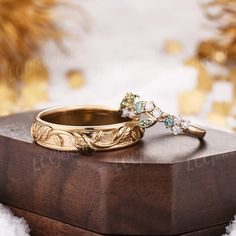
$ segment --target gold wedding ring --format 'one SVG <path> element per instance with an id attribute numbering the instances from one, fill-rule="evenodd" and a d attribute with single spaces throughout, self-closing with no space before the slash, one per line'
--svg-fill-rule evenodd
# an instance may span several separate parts
<path id="1" fill-rule="evenodd" d="M 32 124 L 31 133 L 34 140 L 40 145 L 52 149 L 63 151 L 72 151 L 89 149 L 96 150 L 106 150 L 117 149 L 129 146 L 140 141 L 144 134 L 144 129 L 138 125 L 137 121 L 135 121 L 129 118 L 120 116 L 120 112 L 117 110 L 104 107 L 94 106 L 77 106 L 73 107 L 64 107 L 48 109 L 37 114 Z"/>
<path id="2" fill-rule="evenodd" d="M 145 129 L 150 127 L 154 125 L 158 122 L 163 122 L 167 128 L 172 131 L 174 135 L 183 134 L 187 134 L 200 139 L 205 137 L 206 131 L 203 129 L 193 124 L 188 120 L 183 119 L 180 115 L 171 115 L 162 111 L 153 101 L 146 101 L 142 100 L 138 95 L 131 93 L 127 93 L 122 100 L 120 106 L 120 110 L 122 113 L 122 117 L 127 118 L 134 119 L 132 120 L 137 121 L 140 127 Z"/>

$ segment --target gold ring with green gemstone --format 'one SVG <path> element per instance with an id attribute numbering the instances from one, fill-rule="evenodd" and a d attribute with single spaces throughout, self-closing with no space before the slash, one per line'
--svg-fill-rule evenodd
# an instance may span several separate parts
<path id="1" fill-rule="evenodd" d="M 174 135 L 183 134 L 187 134 L 200 139 L 204 138 L 207 131 L 193 124 L 189 120 L 183 119 L 180 115 L 174 116 L 176 115 L 171 115 L 162 111 L 153 101 L 146 101 L 142 100 L 138 95 L 131 93 L 127 93 L 122 100 L 120 106 L 120 110 L 122 113 L 122 117 L 127 117 L 131 119 L 136 120 L 141 128 L 148 128 L 154 125 L 158 122 L 163 122 L 167 128 L 171 130 Z"/>

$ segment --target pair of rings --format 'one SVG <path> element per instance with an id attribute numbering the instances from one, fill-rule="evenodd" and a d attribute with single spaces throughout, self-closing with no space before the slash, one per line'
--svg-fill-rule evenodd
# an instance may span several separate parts
<path id="1" fill-rule="evenodd" d="M 187 134 L 197 138 L 201 139 L 205 136 L 206 131 L 192 124 L 188 121 L 179 116 L 175 116 L 164 112 L 152 101 L 142 101 L 139 96 L 132 93 L 127 93 L 121 102 L 119 109 L 112 109 L 104 107 L 94 106 L 85 106 L 67 107 L 53 108 L 45 110 L 35 116 L 31 129 L 31 134 L 36 143 L 47 148 L 63 151 L 74 151 L 87 149 L 94 150 L 109 150 L 123 148 L 134 144 L 140 141 L 144 135 L 145 129 L 153 126 L 158 122 L 164 122 L 165 126 L 172 131 L 174 135 L 183 134 Z"/>

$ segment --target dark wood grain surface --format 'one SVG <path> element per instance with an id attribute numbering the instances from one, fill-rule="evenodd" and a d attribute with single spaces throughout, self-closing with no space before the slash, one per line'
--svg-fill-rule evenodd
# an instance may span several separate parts
<path id="1" fill-rule="evenodd" d="M 56 220 L 91 231 L 103 234 L 148 235 L 174 235 L 194 231 L 228 222 L 236 211 L 236 188 L 232 188 L 236 180 L 236 135 L 208 129 L 205 141 L 201 141 L 187 136 L 173 136 L 164 127 L 160 125 L 147 130 L 143 141 L 132 147 L 116 151 L 83 154 L 79 153 L 53 151 L 39 146 L 33 143 L 29 133 L 31 122 L 35 113 L 27 113 L 0 119 L 0 202 Z"/>
<path id="2" fill-rule="evenodd" d="M 216 226 L 203 229 L 192 232 L 191 232 L 184 234 L 179 235 L 181 236 L 221 236 L 225 233 L 225 229 L 227 226 L 227 224 L 221 224 L 223 225 L 218 225 Z"/>
<path id="3" fill-rule="evenodd" d="M 58 221 L 45 217 L 32 213 L 19 209 L 13 207 L 9 207 L 14 214 L 15 215 L 19 217 L 23 217 L 27 222 L 30 228 L 30 235 L 33 236 L 98 236 L 101 234 L 98 234 L 67 224 Z"/>
<path id="4" fill-rule="evenodd" d="M 32 213 L 23 210 L 8 206 L 15 215 L 19 217 L 23 217 L 27 222 L 30 227 L 30 235 L 33 236 L 102 236 L 102 234 L 99 234 L 79 228 L 71 225 L 67 224 Z M 225 232 L 226 224 L 222 224 L 224 225 L 218 225 L 216 226 L 203 229 L 192 232 L 184 233 L 178 236 L 222 236 Z"/>

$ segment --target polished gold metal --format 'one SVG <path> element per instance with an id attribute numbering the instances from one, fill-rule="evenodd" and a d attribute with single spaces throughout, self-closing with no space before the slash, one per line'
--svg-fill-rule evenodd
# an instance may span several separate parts
<path id="1" fill-rule="evenodd" d="M 190 123 L 189 127 L 188 128 L 183 130 L 183 133 L 187 134 L 200 139 L 204 138 L 206 134 L 206 130 L 203 129 L 195 125 Z"/>
<path id="2" fill-rule="evenodd" d="M 93 106 L 76 106 L 74 107 L 66 107 L 54 108 L 43 111 L 36 115 L 32 125 L 31 132 L 33 139 L 40 145 L 52 149 L 63 151 L 72 151 L 92 149 L 93 150 L 106 150 L 117 149 L 129 146 L 140 141 L 144 134 L 144 129 L 138 126 L 138 122 L 127 118 L 122 118 L 119 111 L 105 107 Z"/>
<path id="3" fill-rule="evenodd" d="M 171 130 L 174 135 L 183 134 L 187 134 L 200 139 L 205 137 L 206 131 L 203 129 L 193 124 L 188 120 L 183 119 L 181 116 L 177 115 L 178 116 L 171 115 L 162 111 L 153 101 L 147 101 L 141 100 L 139 96 L 135 94 L 131 93 L 127 93 L 122 100 L 120 106 L 120 110 L 122 113 L 122 117 L 127 117 L 136 121 L 137 121 L 140 127 L 145 129 L 150 127 L 154 125 L 158 122 L 163 122 L 167 128 Z"/>

